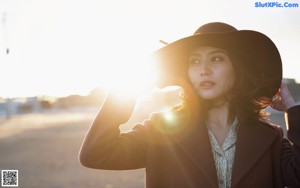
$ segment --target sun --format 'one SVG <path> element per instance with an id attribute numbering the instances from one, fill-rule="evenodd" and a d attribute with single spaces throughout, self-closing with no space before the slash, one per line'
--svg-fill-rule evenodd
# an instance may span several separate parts
<path id="1" fill-rule="evenodd" d="M 122 54 L 119 53 L 119 55 L 113 57 L 113 63 L 109 65 L 108 70 L 105 77 L 105 87 L 113 91 L 123 97 L 130 97 L 142 95 L 146 93 L 151 91 L 155 86 L 157 82 L 157 77 L 158 79 L 155 60 L 153 55 L 145 55 L 139 54 L 132 55 L 124 53 Z M 105 62 L 112 61 L 110 58 Z"/>

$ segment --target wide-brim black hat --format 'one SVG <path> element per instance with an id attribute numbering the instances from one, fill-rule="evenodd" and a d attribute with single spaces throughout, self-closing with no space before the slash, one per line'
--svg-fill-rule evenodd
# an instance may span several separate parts
<path id="1" fill-rule="evenodd" d="M 201 26 L 193 35 L 180 39 L 161 48 L 154 53 L 158 62 L 161 76 L 160 77 L 159 86 L 177 85 L 174 83 L 175 77 L 180 77 L 186 74 L 186 68 L 188 61 L 188 54 L 194 49 L 198 47 L 205 46 L 215 47 L 224 49 L 228 52 L 231 59 L 233 61 L 240 64 L 250 72 L 254 81 L 261 84 L 261 87 L 256 85 L 252 86 L 258 88 L 258 90 L 255 97 L 273 97 L 280 87 L 282 79 L 282 64 L 279 52 L 276 46 L 269 37 L 259 32 L 251 30 L 239 30 L 227 24 L 219 22 L 213 22 Z"/>

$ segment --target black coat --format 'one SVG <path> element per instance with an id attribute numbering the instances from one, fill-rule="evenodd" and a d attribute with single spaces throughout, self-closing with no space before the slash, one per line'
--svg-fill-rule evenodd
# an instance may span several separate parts
<path id="1" fill-rule="evenodd" d="M 108 114 L 99 114 L 100 121 L 95 121 L 101 134 L 93 146 L 95 151 L 92 159 L 97 159 L 90 162 L 88 167 L 100 169 L 121 170 L 142 168 L 146 168 L 146 187 L 150 188 L 171 187 L 169 188 L 184 187 L 191 187 L 204 188 L 218 187 L 218 180 L 214 160 L 206 127 L 202 124 L 187 127 L 179 134 L 165 134 L 155 128 L 151 119 L 143 124 L 135 126 L 133 130 L 127 133 L 120 134 L 117 118 L 107 118 Z M 293 143 L 293 146 L 288 139 L 284 138 L 281 127 L 256 121 L 240 122 L 237 134 L 236 151 L 234 159 L 232 179 L 232 187 L 236 188 L 240 187 L 245 188 L 265 188 L 290 186 L 300 188 L 300 106 L 295 106 L 288 110 L 288 123 L 289 127 L 288 136 Z"/>

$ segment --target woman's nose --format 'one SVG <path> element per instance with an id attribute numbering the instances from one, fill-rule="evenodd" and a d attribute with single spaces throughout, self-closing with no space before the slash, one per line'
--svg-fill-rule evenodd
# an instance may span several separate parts
<path id="1" fill-rule="evenodd" d="M 210 74 L 206 71 L 201 71 L 200 76 L 203 77 L 208 76 Z"/>
<path id="2" fill-rule="evenodd" d="M 208 64 L 207 63 L 203 63 L 200 70 L 200 75 L 201 77 L 208 76 L 210 74 L 210 70 Z"/>

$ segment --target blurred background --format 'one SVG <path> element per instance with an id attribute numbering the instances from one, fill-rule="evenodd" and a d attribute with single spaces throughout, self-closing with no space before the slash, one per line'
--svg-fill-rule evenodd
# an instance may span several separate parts
<path id="1" fill-rule="evenodd" d="M 108 171 L 89 169 L 80 165 L 78 161 L 78 152 L 83 139 L 109 88 L 118 88 L 122 95 L 132 88 L 141 88 L 155 75 L 147 57 L 163 45 L 158 40 L 170 42 L 192 34 L 199 26 L 208 22 L 219 21 L 228 23 L 242 30 L 257 30 L 269 36 L 278 47 L 282 58 L 284 79 L 296 101 L 300 103 L 300 75 L 296 67 L 300 45 L 300 9 L 298 1 L 278 1 L 278 3 L 287 3 L 287 7 L 280 8 L 275 6 L 263 7 L 265 1 L 247 1 L 188 0 L 184 1 L 170 0 L 126 0 L 0 0 L 0 141 L 0 170 L 11 169 L 19 170 L 19 187 L 102 187 L 106 188 L 123 187 L 131 188 L 144 186 L 144 169 L 124 171 Z M 161 110 L 175 103 L 178 96 L 178 89 L 168 89 L 154 92 L 140 99 L 129 122 L 121 126 L 121 131 L 128 131 L 135 124 L 142 121 L 152 112 Z M 284 114 L 267 109 L 271 113 L 270 122 L 282 125 L 285 130 Z M 141 104 L 147 108 L 140 108 Z"/>

